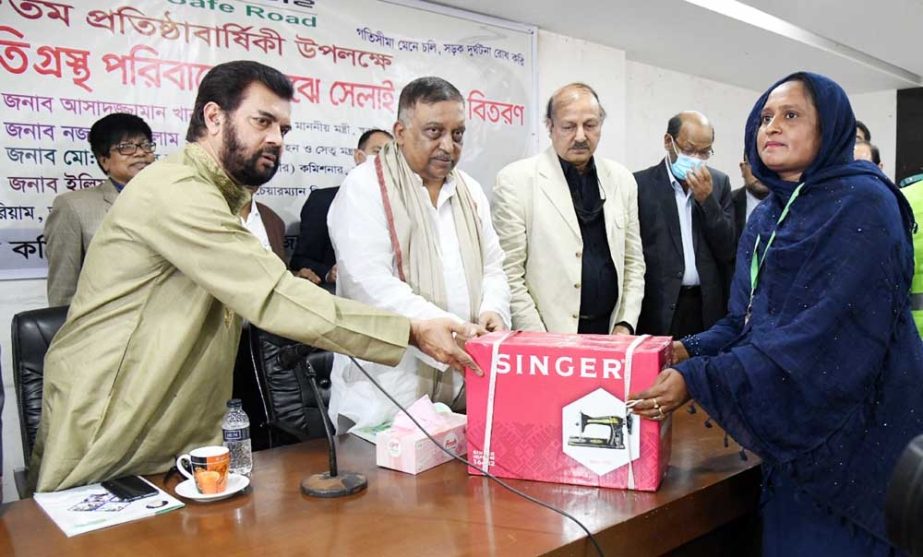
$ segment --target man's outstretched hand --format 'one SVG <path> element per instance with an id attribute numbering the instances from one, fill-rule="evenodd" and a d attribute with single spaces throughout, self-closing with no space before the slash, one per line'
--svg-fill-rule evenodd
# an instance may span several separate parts
<path id="1" fill-rule="evenodd" d="M 437 361 L 458 369 L 470 368 L 476 375 L 483 376 L 483 372 L 471 357 L 463 349 L 464 342 L 473 337 L 481 335 L 487 332 L 483 327 L 470 323 L 461 323 L 448 318 L 425 320 L 411 320 L 410 343 Z"/>

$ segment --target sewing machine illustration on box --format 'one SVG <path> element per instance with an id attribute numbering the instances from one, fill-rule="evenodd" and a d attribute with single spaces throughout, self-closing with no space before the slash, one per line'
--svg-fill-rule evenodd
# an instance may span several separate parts
<path id="1" fill-rule="evenodd" d="M 603 416 L 593 417 L 580 412 L 580 423 L 574 425 L 579 425 L 581 435 L 569 436 L 567 444 L 571 446 L 613 449 L 625 449 L 623 428 L 627 429 L 629 435 L 631 434 L 633 420 L 632 416 L 623 417 L 619 416 Z M 586 436 L 585 431 L 588 425 L 597 425 L 609 427 L 609 438 Z"/>

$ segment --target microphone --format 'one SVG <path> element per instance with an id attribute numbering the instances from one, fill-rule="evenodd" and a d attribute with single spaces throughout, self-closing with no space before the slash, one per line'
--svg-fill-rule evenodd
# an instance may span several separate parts
<path id="1" fill-rule="evenodd" d="M 285 369 L 294 369 L 300 361 L 306 359 L 307 356 L 312 353 L 315 349 L 309 346 L 302 344 L 293 344 L 279 348 L 280 349 L 276 359 L 278 364 Z"/>
<path id="2" fill-rule="evenodd" d="M 302 480 L 301 485 L 301 490 L 303 494 L 314 497 L 332 498 L 350 495 L 363 490 L 367 487 L 367 478 L 362 474 L 351 472 L 339 472 L 337 465 L 336 448 L 332 424 L 316 381 L 316 372 L 307 358 L 315 349 L 302 344 L 297 344 L 282 348 L 277 357 L 277 362 L 286 369 L 290 369 L 294 367 L 296 374 L 302 374 L 307 378 L 315 399 L 316 405 L 321 414 L 328 446 L 329 471 L 312 475 Z"/>

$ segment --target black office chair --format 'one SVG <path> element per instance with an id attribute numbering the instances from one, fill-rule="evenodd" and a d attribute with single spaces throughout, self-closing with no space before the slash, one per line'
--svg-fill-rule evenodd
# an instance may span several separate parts
<path id="1" fill-rule="evenodd" d="M 41 416 L 43 388 L 44 358 L 54 336 L 66 320 L 68 305 L 21 312 L 12 318 L 12 350 L 13 372 L 25 467 L 14 471 L 14 480 L 21 499 L 30 494 L 27 486 L 28 466 Z"/>
<path id="2" fill-rule="evenodd" d="M 241 357 L 245 352 L 244 343 L 242 339 L 235 375 L 234 396 L 241 399 L 251 421 L 251 436 L 255 450 L 285 445 L 325 436 L 321 412 L 317 407 L 306 377 L 282 362 L 281 353 L 300 343 L 279 336 L 250 325 L 241 338 L 249 341 L 249 365 L 244 365 Z M 332 369 L 333 353 L 316 350 L 306 357 L 315 370 L 322 397 L 326 403 L 330 395 L 330 374 Z"/>
<path id="3" fill-rule="evenodd" d="M 920 523 L 923 518 L 923 435 L 919 435 L 909 443 L 900 457 L 891 477 L 886 499 L 886 528 L 891 541 L 914 557 L 923 556 L 923 531 L 920 527 Z"/>

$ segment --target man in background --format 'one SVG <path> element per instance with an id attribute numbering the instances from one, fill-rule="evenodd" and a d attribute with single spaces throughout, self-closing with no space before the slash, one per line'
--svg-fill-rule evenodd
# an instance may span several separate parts
<path id="1" fill-rule="evenodd" d="M 140 171 L 154 161 L 155 144 L 152 139 L 152 130 L 142 119 L 132 114 L 116 113 L 103 117 L 91 126 L 88 139 L 97 164 L 108 178 L 99 185 L 91 188 L 62 193 L 55 198 L 43 232 L 47 243 L 48 267 L 47 294 L 49 307 L 69 304 L 76 290 L 79 275 L 90 243 L 107 213 L 121 191 Z"/>
<path id="2" fill-rule="evenodd" d="M 644 261 L 640 241 L 636 183 L 630 172 L 616 161 L 595 157 L 606 115 L 595 91 L 584 83 L 572 83 L 561 88 L 552 95 L 547 104 L 545 121 L 552 144 L 544 153 L 512 163 L 498 173 L 494 190 L 494 221 L 505 255 L 505 270 L 511 287 L 513 328 L 522 330 L 593 334 L 632 333 L 637 321 L 644 289 Z"/>
<path id="3" fill-rule="evenodd" d="M 880 152 L 876 146 L 866 141 L 858 141 L 857 139 L 854 149 L 854 158 L 857 160 L 865 160 L 873 163 L 881 169 L 883 169 L 883 164 L 881 163 Z"/>
<path id="4" fill-rule="evenodd" d="M 670 118 L 663 141 L 666 158 L 649 168 L 636 173 L 641 234 L 646 262 L 645 292 L 638 328 L 640 334 L 666 335 L 678 338 L 704 331 L 725 315 L 727 308 L 729 273 L 735 253 L 735 243 L 730 182 L 727 175 L 705 164 L 712 155 L 715 131 L 706 117 L 699 112 L 687 111 Z"/>
<path id="5" fill-rule="evenodd" d="M 923 233 L 919 226 L 913 231 L 913 240 L 915 260 L 914 273 L 911 285 L 911 307 L 913 319 L 919 333 L 923 338 Z M 901 192 L 906 198 L 912 209 L 917 223 L 923 222 L 923 173 L 908 176 L 900 182 Z"/>
<path id="6" fill-rule="evenodd" d="M 335 285 L 337 276 L 336 257 L 330 239 L 327 223 L 327 217 L 330 207 L 340 187 L 312 189 L 301 211 L 300 232 L 297 244 L 291 260 L 290 267 L 297 276 L 331 288 Z M 354 162 L 358 166 L 371 157 L 376 156 L 383 146 L 394 138 L 389 132 L 379 129 L 366 130 L 360 137 L 357 146 L 353 153 Z"/>
<path id="7" fill-rule="evenodd" d="M 760 202 L 768 196 L 770 192 L 768 188 L 753 175 L 745 153 L 743 159 L 739 165 L 744 187 L 735 190 L 732 194 L 732 199 L 734 211 L 735 237 L 735 247 L 738 243 L 739 239 L 752 212 Z"/>
<path id="8" fill-rule="evenodd" d="M 863 122 L 856 120 L 856 141 L 871 142 L 871 134 L 869 129 Z"/>
<path id="9" fill-rule="evenodd" d="M 239 214 L 243 226 L 257 237 L 264 249 L 272 252 L 285 262 L 286 258 L 284 245 L 285 223 L 277 213 L 267 206 L 256 201 L 255 196 L 260 186 L 247 186 L 252 198 L 241 207 Z"/>

